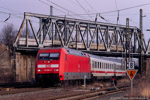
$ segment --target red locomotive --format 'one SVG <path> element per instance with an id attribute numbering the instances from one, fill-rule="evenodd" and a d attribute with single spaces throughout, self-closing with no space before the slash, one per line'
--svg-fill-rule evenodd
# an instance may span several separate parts
<path id="1" fill-rule="evenodd" d="M 103 59 L 99 57 L 93 56 L 78 50 L 76 50 L 65 48 L 55 48 L 51 49 L 40 49 L 37 55 L 36 69 L 36 81 L 41 82 L 48 82 L 53 84 L 55 82 L 69 80 L 73 80 L 71 81 L 78 80 L 83 80 L 86 75 L 86 79 L 88 79 L 97 78 L 97 79 L 105 77 L 111 77 L 115 75 L 116 76 L 124 76 L 126 75 L 125 68 L 121 66 L 121 63 L 112 61 L 109 61 L 105 59 Z"/>

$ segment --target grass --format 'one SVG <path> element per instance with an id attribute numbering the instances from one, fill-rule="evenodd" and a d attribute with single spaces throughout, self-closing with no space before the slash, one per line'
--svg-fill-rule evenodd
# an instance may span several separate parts
<path id="1" fill-rule="evenodd" d="M 133 90 L 133 92 L 131 96 L 134 97 L 150 97 L 150 77 L 146 76 L 141 76 L 143 77 L 139 77 L 139 79 L 134 80 L 134 85 L 136 85 L 136 86 Z M 131 94 L 131 93 L 130 92 L 130 94 Z"/>
<path id="2" fill-rule="evenodd" d="M 150 97 L 150 78 L 149 77 L 145 78 L 145 76 L 138 85 L 139 91 L 140 96 L 145 97 Z"/>

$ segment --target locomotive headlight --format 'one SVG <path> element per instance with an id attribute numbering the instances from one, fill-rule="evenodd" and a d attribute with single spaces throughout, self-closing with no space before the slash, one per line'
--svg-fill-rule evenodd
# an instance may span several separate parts
<path id="1" fill-rule="evenodd" d="M 40 69 L 38 69 L 38 72 L 43 71 Z"/>
<path id="2" fill-rule="evenodd" d="M 59 71 L 59 69 L 55 69 L 54 71 Z"/>
<path id="3" fill-rule="evenodd" d="M 58 68 L 60 66 L 57 64 L 51 64 L 51 67 L 54 68 Z"/>

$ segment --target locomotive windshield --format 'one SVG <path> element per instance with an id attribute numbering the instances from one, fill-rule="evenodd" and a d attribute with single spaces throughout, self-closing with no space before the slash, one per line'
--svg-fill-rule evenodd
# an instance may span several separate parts
<path id="1" fill-rule="evenodd" d="M 50 60 L 59 60 L 59 53 L 50 53 L 50 57 L 49 55 Z"/>
<path id="2" fill-rule="evenodd" d="M 39 60 L 59 60 L 59 55 L 61 54 L 57 53 L 40 53 L 39 56 Z"/>

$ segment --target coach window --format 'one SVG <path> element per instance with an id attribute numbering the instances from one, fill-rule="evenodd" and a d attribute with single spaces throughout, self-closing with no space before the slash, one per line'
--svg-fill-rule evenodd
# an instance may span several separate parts
<path id="1" fill-rule="evenodd" d="M 96 68 L 98 68 L 98 61 L 97 64 Z"/>
<path id="2" fill-rule="evenodd" d="M 92 61 L 92 69 L 94 66 L 94 61 Z"/>
<path id="3" fill-rule="evenodd" d="M 110 65 L 110 69 L 112 69 L 111 63 Z"/>
<path id="4" fill-rule="evenodd" d="M 98 69 L 99 67 L 99 61 L 98 63 Z"/>
<path id="5" fill-rule="evenodd" d="M 104 70 L 104 62 L 102 67 L 103 67 Z"/>
<path id="6" fill-rule="evenodd" d="M 97 61 L 96 63 L 96 69 L 97 67 Z"/>
<path id="7" fill-rule="evenodd" d="M 119 66 L 118 64 L 117 67 L 117 71 L 119 67 Z"/>
<path id="8" fill-rule="evenodd" d="M 105 69 L 105 62 L 104 65 L 103 69 Z"/>
<path id="9" fill-rule="evenodd" d="M 101 68 L 101 61 L 100 63 L 100 70 Z"/>

